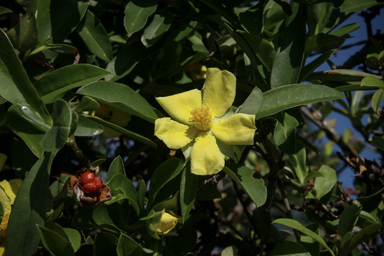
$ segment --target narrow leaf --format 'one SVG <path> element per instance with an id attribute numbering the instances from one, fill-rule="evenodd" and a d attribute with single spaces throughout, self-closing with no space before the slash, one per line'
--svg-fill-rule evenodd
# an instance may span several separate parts
<path id="1" fill-rule="evenodd" d="M 261 90 L 259 88 L 255 87 L 247 98 L 242 105 L 238 108 L 237 112 L 240 113 L 250 114 L 253 115 L 257 115 L 258 112 L 262 105 L 263 99 L 263 94 Z"/>
<path id="2" fill-rule="evenodd" d="M 120 156 L 117 156 L 112 162 L 110 166 L 108 171 L 108 175 L 106 180 L 107 184 L 112 178 L 114 176 L 118 174 L 126 175 L 123 160 Z"/>
<path id="3" fill-rule="evenodd" d="M 305 80 L 310 74 L 325 62 L 337 51 L 335 50 L 331 50 L 325 53 L 320 56 L 304 67 L 303 68 L 301 71 L 299 80 L 300 82 Z"/>
<path id="4" fill-rule="evenodd" d="M 145 25 L 149 16 L 151 16 L 156 10 L 158 2 L 157 0 L 142 1 L 138 0 L 133 0 L 128 3 L 125 8 L 124 12 L 125 16 L 124 17 L 124 26 L 129 36 L 138 31 L 142 29 Z"/>
<path id="5" fill-rule="evenodd" d="M 44 246 L 51 254 L 52 255 L 63 256 L 67 255 L 69 256 L 74 255 L 74 251 L 70 243 L 65 239 L 57 233 L 51 230 L 40 225 L 37 225 L 37 228 Z"/>
<path id="6" fill-rule="evenodd" d="M 284 112 L 280 112 L 276 117 L 278 122 L 276 125 L 274 132 L 274 139 L 276 144 L 279 148 L 279 149 L 288 154 L 294 154 L 296 151 L 296 139 L 295 132 L 296 128 L 299 124 L 299 123 L 295 118 Z"/>
<path id="7" fill-rule="evenodd" d="M 180 191 L 180 203 L 182 215 L 183 219 L 186 219 L 194 204 L 198 187 L 198 176 L 195 175 L 190 172 L 190 165 L 188 165 L 184 170 L 182 174 L 181 180 Z"/>

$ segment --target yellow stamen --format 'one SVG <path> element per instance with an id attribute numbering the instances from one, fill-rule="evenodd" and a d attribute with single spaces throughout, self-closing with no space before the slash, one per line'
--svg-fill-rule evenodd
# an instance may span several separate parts
<path id="1" fill-rule="evenodd" d="M 193 110 L 191 112 L 190 122 L 192 122 L 198 130 L 205 131 L 210 129 L 212 124 L 212 115 L 210 111 L 209 107 L 205 106 L 200 106 L 202 107 L 197 107 Z"/>
<path id="2" fill-rule="evenodd" d="M 6 237 L 6 233 L 9 219 L 10 215 L 10 213 L 5 213 L 2 219 L 2 221 L 0 225 L 0 239 Z"/>

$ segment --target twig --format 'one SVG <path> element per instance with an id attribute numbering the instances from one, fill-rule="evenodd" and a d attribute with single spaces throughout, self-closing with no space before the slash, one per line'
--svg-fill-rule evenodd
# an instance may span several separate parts
<path id="1" fill-rule="evenodd" d="M 66 144 L 68 146 L 72 148 L 74 152 L 81 162 L 82 164 L 88 168 L 92 167 L 91 166 L 91 164 L 88 158 L 84 155 L 82 151 L 78 146 L 75 139 L 74 135 L 71 135 L 68 140 Z"/>

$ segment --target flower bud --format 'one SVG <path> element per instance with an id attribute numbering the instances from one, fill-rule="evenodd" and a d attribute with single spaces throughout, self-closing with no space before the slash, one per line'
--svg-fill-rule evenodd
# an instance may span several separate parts
<path id="1" fill-rule="evenodd" d="M 166 234 L 172 230 L 176 226 L 178 222 L 178 218 L 175 217 L 165 212 L 164 212 L 161 217 L 159 221 L 154 227 L 155 231 L 160 234 Z"/>

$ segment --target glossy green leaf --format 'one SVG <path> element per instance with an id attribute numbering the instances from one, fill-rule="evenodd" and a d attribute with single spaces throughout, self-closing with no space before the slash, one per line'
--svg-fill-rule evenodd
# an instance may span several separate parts
<path id="1" fill-rule="evenodd" d="M 179 195 L 179 191 L 178 191 L 172 195 L 168 198 L 159 202 L 158 201 L 160 200 L 157 200 L 158 204 L 157 202 L 152 208 L 155 212 L 160 212 L 166 209 L 169 211 L 174 212 L 174 213 L 179 211 L 179 202 L 180 204 Z M 155 215 L 156 217 L 156 214 Z"/>
<path id="2" fill-rule="evenodd" d="M 12 10 L 9 9 L 5 7 L 1 6 L 0 7 L 0 15 L 2 15 L 8 13 L 12 13 Z"/>
<path id="3" fill-rule="evenodd" d="M 69 136 L 73 135 L 75 132 L 77 128 L 79 120 L 79 117 L 77 113 L 75 112 L 71 112 L 71 122 Z"/>
<path id="4" fill-rule="evenodd" d="M 361 86 L 368 86 L 375 87 L 379 88 L 384 89 L 384 85 L 383 81 L 378 79 L 378 78 L 370 76 L 366 76 L 368 77 L 364 77 L 361 81 Z"/>
<path id="5" fill-rule="evenodd" d="M 125 8 L 124 13 L 125 14 L 124 19 L 124 26 L 127 32 L 129 37 L 134 33 L 142 29 L 145 25 L 147 21 L 149 16 L 150 16 L 156 11 L 158 2 L 157 0 L 143 1 L 137 0 L 133 0 L 128 3 Z"/>
<path id="6" fill-rule="evenodd" d="M 188 165 L 183 171 L 181 178 L 180 191 L 180 201 L 181 211 L 183 219 L 186 219 L 194 204 L 198 187 L 198 176 L 191 173 L 190 170 L 190 165 Z"/>
<path id="7" fill-rule="evenodd" d="M 9 38 L 12 43 L 13 47 L 18 50 L 19 50 L 20 54 L 22 55 L 29 50 L 34 48 L 36 46 L 37 42 L 37 33 L 36 20 L 34 14 L 27 14 L 20 23 L 19 23 L 11 29 L 9 30 L 8 35 Z"/>
<path id="8" fill-rule="evenodd" d="M 103 126 L 100 124 L 96 122 L 82 116 L 79 116 L 77 127 L 74 134 L 76 136 L 89 136 L 89 137 L 98 135 L 102 133 L 103 131 Z"/>
<path id="9" fill-rule="evenodd" d="M 344 26 L 330 33 L 330 35 L 339 36 L 341 36 L 352 32 L 360 28 L 360 24 L 356 23 L 352 23 Z"/>
<path id="10" fill-rule="evenodd" d="M 357 221 L 362 208 L 357 205 L 353 204 L 346 206 L 340 217 L 337 233 L 339 235 L 343 238 L 344 236 L 347 232 L 351 232 Z"/>
<path id="11" fill-rule="evenodd" d="M 36 225 L 43 225 L 46 215 L 46 211 L 48 203 L 49 193 L 49 175 L 52 163 L 55 153 L 48 153 L 42 157 L 34 164 L 26 178 L 24 180 L 20 188 L 12 208 L 12 213 L 9 220 L 7 231 L 7 246 L 6 251 L 7 255 L 33 255 L 37 250 L 40 240 L 39 234 Z"/>
<path id="12" fill-rule="evenodd" d="M 300 82 L 305 80 L 310 74 L 325 62 L 337 51 L 335 50 L 331 50 L 329 51 L 324 53 L 320 56 L 304 67 L 303 67 L 301 71 L 299 80 Z"/>
<path id="13" fill-rule="evenodd" d="M 314 188 L 315 193 L 316 191 L 316 198 L 319 200 L 329 192 L 334 187 L 337 182 L 337 175 L 334 169 L 326 165 L 324 165 L 320 168 L 319 172 L 323 174 L 324 177 L 317 177 L 315 181 Z"/>
<path id="14" fill-rule="evenodd" d="M 298 243 L 290 241 L 284 241 L 279 243 L 274 247 L 273 254 L 275 256 L 311 256 L 311 255 L 303 246 Z"/>
<path id="15" fill-rule="evenodd" d="M 110 44 L 109 38 L 106 31 L 104 27 L 96 17 L 88 10 L 84 18 L 78 26 L 76 30 L 79 34 L 88 48 L 90 52 L 94 54 L 99 58 L 107 62 L 108 62 L 113 58 L 112 47 L 111 42 Z"/>
<path id="16" fill-rule="evenodd" d="M 107 175 L 106 182 L 108 183 L 112 178 L 114 176 L 118 174 L 126 175 L 123 160 L 120 156 L 117 156 L 112 162 L 109 168 L 108 173 L 108 177 Z"/>
<path id="17" fill-rule="evenodd" d="M 145 209 L 145 199 L 147 188 L 146 184 L 143 179 L 140 179 L 139 183 L 138 192 L 138 199 L 137 197 L 138 204 L 141 210 L 144 211 Z"/>
<path id="18" fill-rule="evenodd" d="M 383 5 L 384 3 L 384 2 L 383 2 L 379 0 L 363 0 L 365 1 L 357 0 L 346 0 L 348 1 L 344 1 L 340 8 L 340 12 L 348 13 L 351 12 L 356 12 L 364 10 L 377 5 Z"/>
<path id="19" fill-rule="evenodd" d="M 342 243 L 341 247 L 338 254 L 340 256 L 346 256 L 354 249 L 360 244 L 365 241 L 369 238 L 377 234 L 381 228 L 383 228 L 384 225 L 380 223 L 381 224 L 373 224 L 366 227 L 354 235 L 353 235 L 351 239 L 349 239 Z"/>
<path id="20" fill-rule="evenodd" d="M 138 62 L 146 58 L 147 54 L 147 49 L 141 42 L 137 41 L 130 44 L 125 44 L 122 48 L 112 60 L 107 64 L 106 70 L 113 73 L 105 78 L 106 81 L 116 81 L 122 78 L 131 72 L 133 68 L 137 65 Z M 128 59 L 127 56 L 131 56 Z"/>
<path id="21" fill-rule="evenodd" d="M 378 113 L 378 110 L 382 101 L 384 97 L 384 89 L 378 89 L 374 94 L 372 97 L 372 107 L 375 112 Z"/>
<path id="22" fill-rule="evenodd" d="M 96 219 L 99 226 L 105 220 L 107 220 L 106 224 L 108 224 L 116 228 L 120 229 L 119 225 L 126 229 L 127 223 L 127 212 L 129 211 L 128 207 L 132 206 L 135 211 L 137 216 L 141 215 L 140 214 L 140 209 L 137 203 L 137 198 L 133 198 L 129 196 L 125 196 L 124 194 L 118 194 L 110 200 L 104 203 L 107 209 L 102 211 L 103 214 L 99 216 L 96 215 Z M 104 215 L 108 215 L 106 219 Z M 95 214 L 94 217 L 95 219 Z"/>
<path id="23" fill-rule="evenodd" d="M 102 232 L 97 234 L 93 245 L 93 255 L 96 256 L 106 256 L 104 255 L 113 256 L 117 256 L 116 247 L 118 242 L 118 238 L 113 235 L 109 233 Z"/>
<path id="24" fill-rule="evenodd" d="M 51 0 L 30 0 L 29 5 L 29 11 L 33 13 L 36 17 L 36 26 L 38 31 L 44 22 L 48 12 L 49 12 L 49 8 Z"/>
<path id="25" fill-rule="evenodd" d="M 237 256 L 238 254 L 238 249 L 234 246 L 230 246 L 225 248 L 224 248 L 223 252 L 222 250 L 221 256 Z"/>
<path id="26" fill-rule="evenodd" d="M 8 124 L 12 131 L 24 141 L 32 152 L 39 158 L 42 157 L 44 150 L 41 146 L 40 142 L 44 136 L 45 132 L 49 129 L 46 130 L 42 128 L 37 124 L 29 119 L 14 105 L 12 105 L 7 112 L 7 116 Z"/>
<path id="27" fill-rule="evenodd" d="M 304 54 L 304 44 L 306 35 L 301 20 L 302 14 L 301 6 L 300 8 L 298 3 L 292 6 L 294 14 L 293 13 L 291 17 L 289 23 L 282 36 L 282 40 L 280 50 L 276 55 L 273 64 L 271 74 L 271 79 L 270 81 L 272 89 L 291 84 L 297 83 L 299 79 L 300 71 L 303 64 Z"/>
<path id="28" fill-rule="evenodd" d="M 43 101 L 46 103 L 54 102 L 58 97 L 62 95 L 67 91 L 90 83 L 98 80 L 110 74 L 110 72 L 96 66 L 91 65 L 87 64 L 79 64 L 75 65 L 69 65 L 55 70 L 45 75 L 34 83 L 34 85 Z"/>
<path id="29" fill-rule="evenodd" d="M 240 105 L 237 111 L 238 113 L 242 113 L 254 115 L 258 115 L 257 114 L 262 105 L 263 99 L 263 94 L 259 88 L 255 87 L 247 98 L 241 106 Z"/>
<path id="30" fill-rule="evenodd" d="M 274 132 L 274 139 L 276 144 L 279 148 L 279 149 L 288 154 L 294 154 L 296 151 L 296 139 L 295 132 L 296 128 L 299 124 L 299 122 L 292 116 L 291 116 L 285 112 L 280 112 L 280 113 L 276 115 L 277 123 Z"/>
<path id="31" fill-rule="evenodd" d="M 161 38 L 163 34 L 167 32 L 171 25 L 174 18 L 174 17 L 173 13 L 167 8 L 165 8 L 160 10 L 157 14 L 155 14 L 153 19 L 151 23 L 150 23 L 148 27 L 146 27 L 143 33 L 142 41 L 145 46 L 148 47 L 152 45 Z"/>
<path id="32" fill-rule="evenodd" d="M 114 130 L 130 138 L 147 145 L 153 148 L 157 148 L 157 144 L 151 140 L 138 134 L 125 129 L 119 126 L 109 122 L 103 119 L 99 118 L 95 116 L 85 115 L 87 114 L 82 114 L 83 117 L 89 118 L 103 125 L 113 129 Z"/>
<path id="33" fill-rule="evenodd" d="M 89 111 L 91 112 L 100 108 L 100 104 L 95 100 L 92 98 L 87 96 L 83 96 L 79 104 L 75 109 L 76 112 L 79 113 L 83 111 Z"/>
<path id="34" fill-rule="evenodd" d="M 263 102 L 261 107 L 259 111 L 256 116 L 257 119 L 277 113 L 283 110 L 302 105 L 315 102 L 333 100 L 344 98 L 345 96 L 344 94 L 336 90 L 323 85 L 307 84 L 293 84 L 281 87 L 268 91 L 263 94 Z"/>
<path id="35" fill-rule="evenodd" d="M 94 98 L 101 102 L 105 103 L 111 106 L 116 107 L 127 112 L 140 117 L 154 124 L 154 122 L 157 116 L 152 107 L 143 97 L 129 87 L 125 85 L 112 82 L 101 81 L 84 86 L 77 91 L 78 94 L 86 95 Z"/>
<path id="36" fill-rule="evenodd" d="M 297 178 L 299 181 L 299 183 L 303 185 L 306 177 L 307 177 L 308 173 L 308 170 L 306 164 L 306 150 L 303 146 L 296 154 L 289 155 L 289 159 L 292 164 L 293 167 Z"/>
<path id="37" fill-rule="evenodd" d="M 29 111 L 28 115 L 30 119 L 34 120 L 42 126 L 48 126 L 52 125 L 52 120 L 43 102 L 39 96 L 36 90 L 31 83 L 26 73 L 9 40 L 2 29 L 0 35 L 0 78 L 2 85 L 0 89 L 0 95 L 13 104 L 17 106 L 25 111 Z"/>
<path id="38" fill-rule="evenodd" d="M 67 197 L 68 197 L 68 185 L 69 187 L 71 183 L 69 182 L 71 181 L 70 176 L 64 175 L 60 177 L 58 177 L 60 178 L 53 182 L 49 188 L 50 192 L 50 200 L 53 201 Z"/>
<path id="39" fill-rule="evenodd" d="M 272 222 L 272 224 L 280 224 L 285 226 L 290 227 L 297 230 L 306 235 L 312 238 L 329 251 L 332 256 L 336 256 L 335 255 L 332 250 L 328 247 L 324 240 L 318 235 L 309 229 L 308 229 L 305 227 L 299 222 L 295 220 L 286 218 L 279 218 Z"/>
<path id="40" fill-rule="evenodd" d="M 265 204 L 267 196 L 267 190 L 265 185 L 263 179 L 257 179 L 253 177 L 254 171 L 245 166 L 242 166 L 233 164 L 229 164 L 228 167 L 224 167 L 223 171 L 233 179 L 248 195 L 256 205 L 258 207 L 259 207 Z"/>
<path id="41" fill-rule="evenodd" d="M 39 31 L 39 35 L 38 39 L 45 41 L 52 40 L 53 43 L 62 43 L 66 39 L 69 34 L 73 32 L 86 13 L 89 3 L 85 1 L 62 0 L 60 1 L 52 1 L 49 12 L 47 14 L 44 22 L 41 27 Z"/>
<path id="42" fill-rule="evenodd" d="M 382 137 L 376 136 L 372 136 L 374 137 L 369 138 L 369 140 L 372 144 L 373 145 L 379 149 L 384 151 L 384 139 Z"/>
<path id="43" fill-rule="evenodd" d="M 44 246 L 51 254 L 52 255 L 62 256 L 67 255 L 69 256 L 74 255 L 74 251 L 70 243 L 63 237 L 59 234 L 51 230 L 40 225 L 37 225 L 37 228 Z"/>
<path id="44" fill-rule="evenodd" d="M 306 42 L 305 47 L 305 52 L 310 52 L 314 50 L 318 51 L 316 52 L 324 53 L 331 50 L 339 49 L 344 42 L 345 40 L 344 38 L 332 35 L 321 33 L 318 34 L 310 37 L 309 37 Z"/>
<path id="45" fill-rule="evenodd" d="M 158 193 L 164 185 L 173 179 L 183 170 L 184 166 L 184 164 L 182 160 L 177 158 L 172 158 L 161 164 L 155 171 L 152 176 L 149 189 L 149 196 L 148 194 L 149 203 L 152 204 Z"/>
<path id="46" fill-rule="evenodd" d="M 52 112 L 53 125 L 51 129 L 47 131 L 42 140 L 40 144 L 45 151 L 50 152 L 60 150 L 64 146 L 67 141 L 69 134 L 71 125 L 72 117 L 70 109 L 67 103 L 63 100 L 57 100 L 53 106 L 53 114 Z"/>
<path id="47" fill-rule="evenodd" d="M 135 187 L 130 179 L 124 175 L 119 173 L 113 176 L 108 183 L 108 185 L 111 191 L 111 194 L 115 195 L 117 193 L 121 192 L 126 196 L 132 198 L 136 200 L 137 198 L 137 191 Z"/>
<path id="48" fill-rule="evenodd" d="M 314 81 L 318 80 L 324 83 L 328 81 L 335 82 L 342 82 L 342 83 L 358 81 L 359 82 L 365 77 L 375 77 L 380 79 L 380 76 L 376 76 L 372 74 L 360 71 L 343 69 L 335 69 L 337 70 L 332 70 L 324 71 L 313 73 L 308 77 L 307 81 Z"/>
<path id="49" fill-rule="evenodd" d="M 126 235 L 122 232 L 121 234 L 118 241 L 116 249 L 117 253 L 118 256 L 138 256 L 147 255 L 147 254 L 139 244 L 130 237 Z"/>
<path id="50" fill-rule="evenodd" d="M 64 228 L 65 231 L 70 240 L 70 242 L 74 250 L 75 251 L 76 251 L 80 248 L 81 242 L 81 237 L 80 233 L 76 229 L 70 228 Z"/>
<path id="51" fill-rule="evenodd" d="M 308 182 L 312 179 L 316 178 L 317 177 L 324 177 L 324 176 L 321 172 L 317 171 L 313 171 L 309 173 L 305 178 L 303 184 L 308 184 Z"/>

